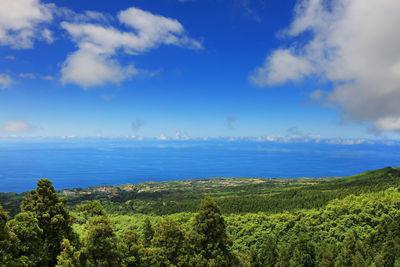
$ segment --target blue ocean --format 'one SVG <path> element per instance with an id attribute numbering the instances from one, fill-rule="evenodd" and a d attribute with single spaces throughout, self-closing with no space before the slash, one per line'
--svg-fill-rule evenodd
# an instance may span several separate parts
<path id="1" fill-rule="evenodd" d="M 337 145 L 322 143 L 287 143 L 236 141 L 232 142 L 222 140 L 200 141 L 134 141 L 97 140 L 92 141 L 16 142 L 8 142 L 0 143 L 0 192 L 21 192 L 34 189 L 39 178 L 50 178 L 57 189 L 95 186 L 96 185 L 118 185 L 126 183 L 137 183 L 147 181 L 160 181 L 197 178 L 222 177 L 266 177 L 287 178 L 341 176 L 353 175 L 367 170 L 381 168 L 388 166 L 400 166 L 400 146 L 379 144 Z"/>

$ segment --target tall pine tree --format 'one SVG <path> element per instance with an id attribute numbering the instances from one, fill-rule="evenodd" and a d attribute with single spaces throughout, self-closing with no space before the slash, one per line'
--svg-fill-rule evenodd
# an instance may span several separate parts
<path id="1" fill-rule="evenodd" d="M 233 264 L 236 259 L 230 250 L 232 243 L 226 232 L 226 224 L 224 219 L 221 214 L 220 209 L 214 200 L 210 197 L 206 197 L 201 203 L 198 208 L 198 213 L 195 217 L 191 234 L 190 235 L 190 241 L 193 247 L 194 253 L 192 260 L 192 264 L 195 266 L 229 266 Z"/>
<path id="2" fill-rule="evenodd" d="M 37 220 L 40 228 L 43 231 L 42 236 L 42 250 L 43 250 L 45 259 L 43 265 L 54 266 L 57 262 L 57 257 L 60 253 L 62 249 L 61 244 L 64 239 L 68 239 L 72 242 L 76 242 L 77 238 L 72 229 L 72 220 L 70 215 L 65 206 L 65 199 L 58 197 L 57 193 L 50 180 L 46 179 L 42 179 L 37 182 L 37 188 L 29 193 L 28 197 L 23 199 L 21 206 L 21 210 L 24 212 L 31 212 Z"/>

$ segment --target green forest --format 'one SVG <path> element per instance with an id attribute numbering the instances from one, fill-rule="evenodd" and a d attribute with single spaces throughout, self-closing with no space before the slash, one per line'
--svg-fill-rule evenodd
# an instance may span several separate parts
<path id="1" fill-rule="evenodd" d="M 369 171 L 349 177 L 302 178 L 298 179 L 229 178 L 198 179 L 156 183 L 150 182 L 134 185 L 102 186 L 83 189 L 79 188 L 56 191 L 49 179 L 38 180 L 36 189 L 22 194 L 0 193 L 0 266 L 7 266 L 400 266 L 400 168 L 387 168 Z"/>

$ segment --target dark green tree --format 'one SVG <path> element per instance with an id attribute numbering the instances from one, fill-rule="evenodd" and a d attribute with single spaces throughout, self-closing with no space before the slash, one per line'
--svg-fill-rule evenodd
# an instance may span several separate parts
<path id="1" fill-rule="evenodd" d="M 38 221 L 38 225 L 43 232 L 42 235 L 42 242 L 41 247 L 44 253 L 45 262 L 44 265 L 53 266 L 57 263 L 57 257 L 60 253 L 62 249 L 61 244 L 62 240 L 66 238 L 76 243 L 77 238 L 72 229 L 72 220 L 70 215 L 65 206 L 65 199 L 58 197 L 57 193 L 54 188 L 51 181 L 47 179 L 42 179 L 37 182 L 37 188 L 29 193 L 28 197 L 24 198 L 20 208 L 24 212 L 31 212 Z"/>
<path id="2" fill-rule="evenodd" d="M 289 265 L 292 254 L 292 251 L 291 244 L 290 244 L 286 242 L 281 242 L 278 247 L 277 252 L 277 258 L 276 262 L 274 266 L 279 267 L 287 267 L 291 265 Z"/>
<path id="3" fill-rule="evenodd" d="M 184 231 L 182 230 L 182 226 L 176 221 L 168 217 L 160 222 L 157 226 L 156 230 L 156 234 L 152 241 L 153 246 L 161 249 L 162 253 L 168 262 L 163 263 L 168 266 L 172 265 L 179 266 L 183 266 L 187 265 L 188 252 L 186 243 L 187 244 Z"/>
<path id="4" fill-rule="evenodd" d="M 3 210 L 2 206 L 0 204 L 0 266 L 5 265 L 11 257 L 10 253 L 11 249 L 10 234 L 7 226 L 8 216 Z"/>
<path id="5" fill-rule="evenodd" d="M 105 216 L 107 215 L 103 207 L 99 201 L 95 200 L 93 201 L 87 201 L 76 208 L 79 213 L 80 211 L 87 221 L 90 217 L 101 216 Z"/>
<path id="6" fill-rule="evenodd" d="M 140 251 L 144 248 L 140 239 L 140 235 L 136 232 L 131 230 L 127 230 L 122 237 L 120 244 L 123 260 L 123 264 L 126 266 L 131 267 L 140 265 L 141 262 L 140 257 Z"/>
<path id="7" fill-rule="evenodd" d="M 316 247 L 316 252 L 318 260 L 317 266 L 322 267 L 334 267 L 337 255 L 336 245 L 332 244 L 323 243 Z"/>
<path id="8" fill-rule="evenodd" d="M 254 248 L 253 248 L 251 252 L 252 266 L 256 267 L 269 266 L 274 266 L 276 262 L 277 258 L 277 240 L 275 236 L 273 235 L 266 235 L 262 241 L 263 241 L 261 245 L 258 249 Z"/>
<path id="9" fill-rule="evenodd" d="M 221 214 L 220 209 L 211 197 L 206 197 L 201 203 L 198 208 L 198 213 L 196 214 L 190 235 L 190 241 L 195 255 L 192 259 L 192 264 L 199 266 L 228 266 L 234 264 L 235 258 L 230 249 L 232 245 L 232 241 L 228 236 L 226 230 L 226 224 L 224 219 Z"/>
<path id="10" fill-rule="evenodd" d="M 42 265 L 46 264 L 46 259 L 43 249 L 42 251 L 43 231 L 39 226 L 38 221 L 35 217 L 35 215 L 30 212 L 22 212 L 17 215 L 13 220 L 9 221 L 8 225 L 11 231 L 14 235 L 16 237 L 14 241 L 13 264 L 27 265 L 29 266 Z"/>
<path id="11" fill-rule="evenodd" d="M 70 243 L 68 239 L 64 239 L 62 242 L 62 246 L 63 250 L 62 249 L 61 253 L 57 258 L 57 263 L 56 267 L 79 267 L 80 265 L 80 252 L 75 249 Z"/>
<path id="12" fill-rule="evenodd" d="M 154 236 L 154 230 L 152 225 L 149 219 L 150 218 L 146 218 L 143 225 L 143 229 L 144 245 L 145 247 L 149 247 Z"/>
<path id="13" fill-rule="evenodd" d="M 97 216 L 89 219 L 85 226 L 88 232 L 85 241 L 84 256 L 87 260 L 86 264 L 89 266 L 119 266 L 121 263 L 121 255 L 118 249 L 118 241 L 109 220 L 106 216 Z"/>
<path id="14" fill-rule="evenodd" d="M 161 248 L 151 247 L 147 248 L 144 248 L 140 250 L 140 258 L 141 264 L 138 266 L 150 266 L 154 267 L 167 266 L 163 263 L 169 262 L 168 261 L 163 253 Z"/>
<path id="15" fill-rule="evenodd" d="M 314 266 L 315 255 L 314 248 L 312 244 L 307 236 L 303 234 L 300 234 L 300 235 L 296 240 L 294 244 L 292 258 L 291 256 L 290 262 L 290 266 L 303 267 L 310 267 Z"/>
<path id="16" fill-rule="evenodd" d="M 348 234 L 347 235 L 343 241 L 343 246 L 342 251 L 339 255 L 338 257 L 337 264 L 339 264 L 339 266 L 363 266 L 365 265 L 365 261 L 364 257 L 365 253 L 361 242 L 356 232 L 354 231 L 353 231 Z"/>

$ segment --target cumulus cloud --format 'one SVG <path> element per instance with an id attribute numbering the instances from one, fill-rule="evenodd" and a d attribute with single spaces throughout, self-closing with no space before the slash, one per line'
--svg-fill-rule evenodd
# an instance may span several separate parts
<path id="1" fill-rule="evenodd" d="M 10 1 L 0 1 L 0 44 L 10 46 L 19 49 L 33 48 L 34 39 L 41 38 L 40 33 L 42 33 L 44 38 L 49 37 L 49 31 L 44 28 L 45 25 L 53 20 L 52 11 L 56 6 L 53 4 L 45 4 L 40 2 L 40 0 L 14 0 Z"/>
<path id="2" fill-rule="evenodd" d="M 164 44 L 178 46 L 191 49 L 201 49 L 201 44 L 197 41 L 188 37 L 183 27 L 177 20 L 157 15 L 132 7 L 119 13 L 118 18 L 119 22 L 127 27 L 130 31 L 121 31 L 114 27 L 110 26 L 105 26 L 99 23 L 79 22 L 62 22 L 61 26 L 69 33 L 73 41 L 77 44 L 78 50 L 69 55 L 63 65 L 61 71 L 63 83 L 73 83 L 86 88 L 90 87 L 103 85 L 107 83 L 119 83 L 138 73 L 134 66 L 123 66 L 115 59 L 119 52 L 134 55 L 140 54 Z"/>
<path id="3" fill-rule="evenodd" d="M 8 87 L 9 85 L 13 83 L 13 81 L 11 77 L 9 75 L 5 74 L 0 74 L 0 89 L 3 88 L 3 89 Z"/>
<path id="4" fill-rule="evenodd" d="M 96 54 L 93 50 L 87 49 L 81 49 L 69 55 L 63 64 L 61 72 L 62 76 L 62 83 L 74 83 L 86 88 L 94 86 L 102 85 L 109 82 L 118 84 L 118 83 L 136 73 L 136 69 L 132 66 L 123 67 L 115 60 L 107 56 L 108 55 Z"/>
<path id="5" fill-rule="evenodd" d="M 294 19 L 290 26 L 282 32 L 283 36 L 293 39 L 293 44 L 288 48 L 281 48 L 274 51 L 267 57 L 263 65 L 255 70 L 250 77 L 251 81 L 260 86 L 268 86 L 280 84 L 290 81 L 300 81 L 308 76 L 318 77 L 322 80 L 331 82 L 335 88 L 325 96 L 325 101 L 332 104 L 337 104 L 345 119 L 372 122 L 377 129 L 384 131 L 400 130 L 400 64 L 400 36 L 397 29 L 400 24 L 400 1 L 390 0 L 335 0 L 331 1 L 315 0 L 302 0 L 296 6 Z M 324 95 L 317 91 L 310 97 L 319 98 Z M 296 42 L 297 38 L 303 38 L 301 42 Z"/>
<path id="6" fill-rule="evenodd" d="M 282 84 L 289 80 L 297 82 L 302 80 L 304 76 L 310 75 L 312 73 L 313 69 L 312 65 L 304 58 L 297 56 L 293 55 L 292 51 L 288 49 L 278 50 L 273 52 L 273 54 L 267 57 L 263 66 L 256 68 L 254 72 L 250 77 L 250 81 L 259 86 L 264 86 L 278 84 Z"/>
<path id="7" fill-rule="evenodd" d="M 30 131 L 34 130 L 35 127 L 31 124 L 23 120 L 19 121 L 9 122 L 3 126 L 2 131 L 7 134 L 30 132 Z"/>

